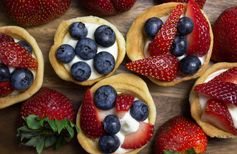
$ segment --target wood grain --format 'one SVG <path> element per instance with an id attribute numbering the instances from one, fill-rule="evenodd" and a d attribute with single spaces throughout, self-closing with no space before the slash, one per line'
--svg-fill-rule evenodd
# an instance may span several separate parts
<path id="1" fill-rule="evenodd" d="M 77 2 L 77 0 L 73 0 L 71 7 L 66 13 L 65 15 L 45 25 L 26 29 L 36 38 L 43 53 L 45 60 L 45 71 L 44 86 L 50 87 L 58 90 L 63 93 L 71 99 L 74 105 L 75 109 L 77 109 L 82 99 L 82 95 L 85 91 L 85 87 L 78 86 L 61 80 L 57 77 L 49 63 L 48 56 L 49 49 L 53 42 L 53 38 L 57 27 L 62 20 L 66 20 L 74 17 L 90 15 L 90 14 L 83 10 Z M 151 93 L 156 104 L 157 110 L 156 130 L 162 124 L 173 116 L 182 114 L 190 118 L 189 104 L 188 101 L 188 95 L 192 85 L 193 85 L 194 81 L 189 81 L 178 85 L 174 87 L 166 88 L 160 87 L 153 84 L 148 80 L 144 78 L 148 85 Z M 18 104 L 2 110 L 0 110 L 0 154 L 26 154 L 35 153 L 32 149 L 19 146 L 15 137 L 16 131 L 15 124 L 20 107 L 20 104 Z M 106 19 L 113 23 L 125 35 L 135 17 L 147 8 L 155 4 L 152 0 L 138 0 L 134 7 L 130 11 L 111 17 L 106 17 Z M 213 154 L 235 154 L 236 150 L 237 140 L 233 139 L 209 139 L 208 149 L 206 153 Z M 221 12 L 227 8 L 237 5 L 237 0 L 207 0 L 204 10 L 206 12 L 212 23 L 214 22 Z M 43 153 L 51 154 L 55 153 L 56 154 L 86 154 L 75 138 L 71 143 L 56 151 L 52 149 L 45 150 Z M 15 25 L 7 19 L 3 13 L 2 8 L 0 8 L 0 26 L 9 25 Z M 140 153 L 143 154 L 153 153 L 152 148 L 154 142 L 154 138 L 151 143 Z M 122 71 L 124 66 L 121 66 L 121 68 L 117 73 Z M 128 62 L 128 59 L 124 60 Z"/>

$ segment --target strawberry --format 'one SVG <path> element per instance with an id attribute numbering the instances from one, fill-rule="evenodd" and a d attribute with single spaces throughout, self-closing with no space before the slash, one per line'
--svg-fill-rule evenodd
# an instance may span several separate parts
<path id="1" fill-rule="evenodd" d="M 4 96 L 8 95 L 13 92 L 13 89 L 10 82 L 8 81 L 4 81 L 6 82 L 0 82 L 0 96 Z"/>
<path id="2" fill-rule="evenodd" d="M 184 11 L 184 6 L 181 4 L 180 4 L 176 6 L 176 7 L 170 14 L 170 15 L 165 23 L 156 35 L 153 41 L 149 44 L 148 49 L 149 52 L 151 56 L 156 56 L 161 54 L 165 54 L 169 52 L 176 34 L 177 32 L 177 24 L 180 18 Z"/>
<path id="3" fill-rule="evenodd" d="M 217 76 L 212 80 L 210 81 L 215 81 L 220 80 L 218 81 L 228 82 L 232 83 L 237 84 L 237 67 L 233 67 L 235 68 L 231 68 L 226 71 L 222 73 L 218 76 Z"/>
<path id="4" fill-rule="evenodd" d="M 198 5 L 194 0 L 189 0 L 186 13 L 186 16 L 192 19 L 194 24 L 194 28 L 192 33 L 191 33 L 187 36 L 188 44 L 187 54 L 191 55 L 204 56 L 208 52 L 210 45 L 211 40 L 210 35 L 210 28 L 207 19 L 205 18 Z"/>
<path id="5" fill-rule="evenodd" d="M 71 140 L 75 134 L 74 129 L 75 125 L 72 123 L 75 119 L 75 115 L 71 101 L 67 97 L 60 93 L 54 90 L 47 88 L 42 88 L 40 91 L 24 103 L 21 108 L 20 114 L 22 118 L 25 122 L 18 130 L 17 136 L 20 138 L 23 143 L 23 145 L 35 147 L 38 153 L 41 153 L 43 149 L 53 145 L 56 149 L 65 142 Z"/>
<path id="6" fill-rule="evenodd" d="M 116 100 L 115 107 L 116 105 L 116 111 L 119 115 L 121 117 L 128 111 L 133 103 L 134 99 L 134 96 L 127 94 L 122 94 L 124 93 L 117 95 Z"/>
<path id="7" fill-rule="evenodd" d="M 98 112 L 94 104 L 93 99 L 92 93 L 89 91 L 91 90 L 87 90 L 84 96 L 84 97 L 81 108 L 80 115 L 80 125 L 81 129 L 86 136 L 92 138 L 97 138 L 104 134 L 102 123 L 99 119 L 99 117 Z"/>
<path id="8" fill-rule="evenodd" d="M 14 40 L 11 36 L 1 33 L 0 34 L 0 43 L 5 42 L 14 42 Z"/>
<path id="9" fill-rule="evenodd" d="M 161 81 L 173 81 L 176 77 L 178 70 L 179 61 L 178 60 L 175 56 L 167 54 L 168 55 L 161 55 L 153 57 L 150 57 L 143 59 L 131 62 L 126 64 L 126 67 L 130 70 L 143 75 L 157 79 Z"/>
<path id="10" fill-rule="evenodd" d="M 214 82 L 211 82 L 200 84 L 196 86 L 195 86 L 194 90 L 197 92 L 210 97 L 224 102 L 225 103 L 230 104 L 237 105 L 237 84 L 232 83 L 228 82 L 223 82 L 218 80 Z"/>
<path id="11" fill-rule="evenodd" d="M 231 7 L 233 8 L 226 9 L 218 18 L 215 22 L 213 27 L 214 39 L 213 53 L 211 59 L 218 62 L 220 61 L 235 62 L 237 61 L 237 15 L 237 7 Z"/>
<path id="12" fill-rule="evenodd" d="M 80 4 L 81 4 L 88 10 L 94 14 L 99 15 L 106 16 L 111 15 L 115 15 L 115 14 L 129 10 L 134 4 L 137 1 L 135 0 L 80 0 Z"/>
<path id="13" fill-rule="evenodd" d="M 180 153 L 184 153 L 188 150 L 192 149 L 197 153 L 203 153 L 206 151 L 207 143 L 207 138 L 203 131 L 202 130 L 198 125 L 187 119 L 182 116 L 176 116 L 168 121 L 164 124 L 158 129 L 158 134 L 155 146 L 155 153 L 158 154 L 162 154 L 166 151 L 171 151 Z"/>
<path id="14" fill-rule="evenodd" d="M 122 148 L 127 149 L 135 149 L 140 148 L 146 144 L 148 143 L 151 138 L 153 134 L 154 129 L 154 125 L 148 124 L 150 123 L 141 122 L 139 127 L 138 131 L 135 132 L 127 135 L 126 134 L 125 139 L 122 145 L 121 146 Z"/>
<path id="15" fill-rule="evenodd" d="M 69 8 L 71 1 L 72 0 L 29 0 L 25 1 L 19 0 L 3 0 L 3 6 L 5 9 L 8 16 L 18 24 L 24 26 L 34 26 L 43 24 L 48 22 L 59 16 L 60 16 Z"/>
<path id="16" fill-rule="evenodd" d="M 6 65 L 9 66 L 20 68 L 28 68 L 36 70 L 38 66 L 37 60 L 34 58 L 32 56 L 29 52 L 27 52 L 25 48 L 22 47 L 18 44 L 14 42 L 4 42 L 0 43 L 0 61 Z"/>
<path id="17" fill-rule="evenodd" d="M 179 2 L 186 3 L 189 1 L 187 0 L 162 0 L 162 3 L 173 2 Z M 200 9 L 201 7 L 202 9 L 205 4 L 206 0 L 195 0 L 195 2 L 199 5 Z"/>
<path id="18" fill-rule="evenodd" d="M 227 105 L 226 104 L 214 99 L 212 99 L 208 100 L 208 101 L 204 111 L 202 115 L 202 120 L 210 123 L 223 130 L 234 134 L 237 135 L 237 130 L 235 129 L 233 121 L 228 109 Z"/>

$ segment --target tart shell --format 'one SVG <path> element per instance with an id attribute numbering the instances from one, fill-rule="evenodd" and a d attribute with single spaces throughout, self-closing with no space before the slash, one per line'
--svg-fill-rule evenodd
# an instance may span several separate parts
<path id="1" fill-rule="evenodd" d="M 192 116 L 201 127 L 206 134 L 211 137 L 224 138 L 236 138 L 237 136 L 234 135 L 230 133 L 224 131 L 207 122 L 202 121 L 201 119 L 202 111 L 199 101 L 199 95 L 193 90 L 196 85 L 204 83 L 208 76 L 217 71 L 223 69 L 229 69 L 235 67 L 237 67 L 237 63 L 217 63 L 212 66 L 198 79 L 193 87 L 191 92 L 189 98 L 191 109 L 191 114 Z"/>
<path id="2" fill-rule="evenodd" d="M 149 114 L 148 119 L 150 124 L 155 124 L 156 116 L 156 108 L 151 95 L 147 86 L 145 82 L 140 78 L 134 75 L 125 73 L 120 73 L 122 74 L 115 75 L 108 78 L 102 80 L 96 84 L 91 88 L 92 93 L 93 93 L 100 87 L 104 85 L 109 85 L 113 86 L 116 90 L 116 91 L 121 92 L 132 94 L 132 95 L 137 97 L 147 103 L 149 110 Z M 89 153 L 97 154 L 101 154 L 101 153 L 96 142 L 92 139 L 88 138 L 82 131 L 80 131 L 77 136 L 79 142 L 84 149 Z M 77 119 L 76 123 L 79 129 L 80 129 L 80 108 L 77 114 Z M 145 147 L 145 144 L 142 148 L 136 149 L 131 151 L 125 154 L 135 154 Z"/>
<path id="3" fill-rule="evenodd" d="M 155 16 L 159 18 L 166 16 L 168 16 L 173 9 L 180 3 L 176 3 L 172 2 L 170 3 L 166 3 L 152 7 L 146 10 L 140 15 L 136 18 L 129 30 L 127 36 L 127 44 L 126 42 L 127 53 L 128 57 L 133 61 L 146 58 L 145 57 L 144 53 L 145 43 L 147 38 L 144 34 L 143 29 L 145 22 L 150 18 Z M 187 76 L 180 78 L 176 78 L 174 81 L 170 82 L 165 82 L 149 77 L 150 80 L 156 84 L 162 86 L 173 86 L 184 81 L 194 79 L 198 77 L 204 73 L 208 66 L 208 64 L 210 60 L 211 55 L 213 46 L 213 34 L 210 22 L 204 12 L 202 11 L 203 14 L 208 22 L 210 29 L 210 34 L 211 42 L 209 50 L 207 54 L 204 62 L 201 68 L 200 68 L 198 72 L 191 76 Z M 187 6 L 187 3 L 182 5 Z"/>
<path id="4" fill-rule="evenodd" d="M 50 52 L 49 53 L 49 59 L 52 66 L 56 73 L 61 79 L 75 83 L 80 85 L 87 86 L 91 85 L 107 77 L 112 75 L 122 62 L 124 58 L 126 52 L 125 51 L 125 41 L 123 36 L 115 26 L 109 22 L 101 18 L 100 18 L 93 16 L 89 16 L 85 17 L 80 17 L 65 21 L 62 22 L 59 26 L 56 32 L 54 39 L 54 44 L 51 48 Z M 107 25 L 113 29 L 116 35 L 116 39 L 118 46 L 118 55 L 115 66 L 112 72 L 99 78 L 91 80 L 80 82 L 73 79 L 69 72 L 66 69 L 62 63 L 58 62 L 55 55 L 57 50 L 59 46 L 63 44 L 63 40 L 66 35 L 68 32 L 69 27 L 73 22 L 78 22 L 91 23 Z"/>
<path id="5" fill-rule="evenodd" d="M 41 87 L 43 83 L 44 66 L 44 62 L 42 53 L 35 39 L 24 29 L 20 27 L 16 26 L 6 26 L 4 27 L 0 27 L 0 33 L 3 33 L 11 36 L 18 39 L 27 41 L 31 46 L 32 46 L 34 55 L 37 60 L 38 64 L 38 68 L 35 72 L 35 78 L 33 83 L 30 88 L 23 92 L 15 95 L 10 94 L 10 95 L 4 97 L 0 97 L 0 109 L 3 108 L 7 107 L 14 104 L 21 102 L 29 98 L 38 91 Z"/>

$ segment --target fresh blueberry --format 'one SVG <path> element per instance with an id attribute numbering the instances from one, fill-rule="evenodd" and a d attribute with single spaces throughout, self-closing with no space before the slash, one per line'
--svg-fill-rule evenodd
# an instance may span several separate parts
<path id="1" fill-rule="evenodd" d="M 72 61 L 75 56 L 75 52 L 73 47 L 67 44 L 64 44 L 62 45 L 58 48 L 56 52 L 56 56 L 57 60 L 63 63 L 68 63 Z"/>
<path id="2" fill-rule="evenodd" d="M 181 36 L 176 36 L 171 49 L 171 53 L 175 56 L 178 57 L 184 55 L 187 49 L 187 39 L 185 37 Z"/>
<path id="3" fill-rule="evenodd" d="M 163 21 L 160 19 L 156 17 L 151 17 L 153 18 L 150 18 L 146 21 L 144 29 L 145 33 L 149 38 L 153 39 L 162 26 L 163 25 Z"/>
<path id="4" fill-rule="evenodd" d="M 112 54 L 103 51 L 103 52 L 98 53 L 94 58 L 94 62 L 93 64 L 96 71 L 100 74 L 107 74 L 113 71 L 113 70 L 115 66 L 115 60 Z"/>
<path id="5" fill-rule="evenodd" d="M 107 116 L 106 116 L 103 122 L 103 124 L 105 132 L 111 135 L 114 135 L 120 131 L 121 127 L 120 121 L 119 120 L 117 116 L 113 115 L 109 115 Z"/>
<path id="6" fill-rule="evenodd" d="M 179 20 L 177 28 L 179 33 L 182 35 L 186 35 L 192 32 L 194 27 L 194 23 L 193 23 L 192 19 L 191 19 L 187 17 L 183 17 Z"/>
<path id="7" fill-rule="evenodd" d="M 120 145 L 120 141 L 118 137 L 114 135 L 113 136 L 105 135 L 103 137 L 102 135 L 99 139 L 99 147 L 102 153 L 106 153 L 106 154 L 115 152 L 119 147 Z"/>
<path id="8" fill-rule="evenodd" d="M 11 80 L 11 84 L 15 90 L 25 90 L 29 88 L 32 84 L 34 79 L 33 73 L 30 70 L 26 69 L 17 69 L 12 73 Z"/>
<path id="9" fill-rule="evenodd" d="M 197 56 L 191 55 L 192 56 L 187 56 L 180 61 L 180 70 L 183 74 L 188 75 L 189 75 L 193 74 L 197 72 L 201 66 L 201 62 Z"/>
<path id="10" fill-rule="evenodd" d="M 74 22 L 76 23 L 72 23 L 69 28 L 69 32 L 72 38 L 77 39 L 78 39 L 78 40 L 86 37 L 88 33 L 88 31 L 84 23 L 80 22 Z"/>
<path id="11" fill-rule="evenodd" d="M 138 121 L 145 121 L 143 120 L 147 119 L 148 115 L 148 106 L 143 102 L 139 100 L 136 100 L 131 107 L 130 112 L 131 116 Z"/>
<path id="12" fill-rule="evenodd" d="M 95 32 L 94 35 L 96 43 L 104 47 L 108 47 L 112 46 L 115 42 L 116 38 L 115 33 L 109 26 L 105 25 L 102 25 L 98 27 Z"/>
<path id="13" fill-rule="evenodd" d="M 2 64 L 0 64 L 0 82 L 7 81 L 9 81 L 11 76 L 10 73 L 9 69 L 6 65 Z"/>
<path id="14" fill-rule="evenodd" d="M 78 81 L 83 82 L 81 81 L 86 81 L 88 78 L 89 80 L 89 78 L 91 74 L 91 69 L 89 65 L 87 63 L 80 61 L 81 62 L 74 63 L 71 68 L 71 73 L 73 78 Z"/>
<path id="15" fill-rule="evenodd" d="M 31 45 L 27 42 L 23 40 L 22 40 L 18 42 L 17 43 L 24 48 L 30 53 L 34 52 L 33 51 L 33 49 Z"/>
<path id="16" fill-rule="evenodd" d="M 79 40 L 76 46 L 75 51 L 78 56 L 84 60 L 86 60 L 93 59 L 97 52 L 97 46 L 95 41 L 89 38 L 84 38 L 80 40 Z"/>
<path id="17" fill-rule="evenodd" d="M 104 86 L 103 86 L 97 89 L 94 95 L 94 100 L 96 107 L 102 110 L 107 110 L 111 109 L 115 106 L 115 102 L 117 95 L 116 91 L 112 86 L 106 85 Z"/>

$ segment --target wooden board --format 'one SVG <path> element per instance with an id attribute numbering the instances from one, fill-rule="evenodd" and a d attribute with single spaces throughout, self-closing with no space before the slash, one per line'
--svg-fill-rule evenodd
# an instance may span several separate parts
<path id="1" fill-rule="evenodd" d="M 52 44 L 55 31 L 58 25 L 61 21 L 76 17 L 89 15 L 86 11 L 82 10 L 80 6 L 77 2 L 77 0 L 73 0 L 71 7 L 66 13 L 65 15 L 43 26 L 28 28 L 27 29 L 36 39 L 43 53 L 45 60 L 45 71 L 44 86 L 50 87 L 58 90 L 63 93 L 71 99 L 76 109 L 78 108 L 82 99 L 82 95 L 86 88 L 79 86 L 60 80 L 54 72 L 48 60 L 48 54 L 50 47 Z M 144 78 L 148 85 L 157 107 L 157 114 L 156 129 L 167 120 L 176 115 L 182 114 L 186 116 L 190 117 L 189 105 L 188 98 L 189 92 L 194 81 L 186 82 L 170 88 L 165 88 L 154 85 L 148 80 Z M 2 110 L 0 110 L 0 154 L 25 154 L 34 153 L 34 150 L 29 148 L 21 147 L 17 144 L 15 123 L 20 106 L 20 104 L 18 104 Z M 138 0 L 134 7 L 128 12 L 111 17 L 105 18 L 114 24 L 118 27 L 118 28 L 125 36 L 132 22 L 136 16 L 144 11 L 144 9 L 151 7 L 155 3 L 151 0 Z M 237 139 L 209 139 L 209 145 L 208 143 L 207 153 L 214 154 L 233 154 L 237 153 L 236 151 Z M 237 0 L 207 0 L 204 10 L 206 12 L 212 23 L 214 22 L 221 12 L 227 8 L 237 5 Z M 51 154 L 55 153 L 60 154 L 84 154 L 86 153 L 79 144 L 75 138 L 71 143 L 66 145 L 59 150 L 55 151 L 51 149 L 45 150 L 43 153 Z M 2 9 L 0 9 L 0 26 L 11 25 L 13 24 L 4 16 Z M 144 154 L 153 153 L 152 149 L 154 138 L 151 143 L 142 151 L 139 153 Z M 124 60 L 128 62 L 128 59 Z"/>

